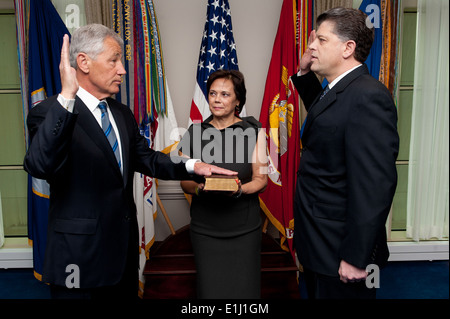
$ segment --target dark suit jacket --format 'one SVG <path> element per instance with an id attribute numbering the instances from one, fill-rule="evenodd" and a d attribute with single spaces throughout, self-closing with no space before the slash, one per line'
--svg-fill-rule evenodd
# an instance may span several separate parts
<path id="1" fill-rule="evenodd" d="M 118 128 L 122 145 L 123 177 L 121 173 L 113 152 L 101 128 L 90 111 L 77 96 L 73 113 L 66 111 L 53 96 L 42 102 L 31 110 L 27 119 L 31 142 L 24 161 L 25 170 L 35 177 L 47 180 L 50 185 L 50 200 L 48 234 L 43 274 L 43 281 L 64 286 L 67 276 L 66 267 L 71 264 L 78 265 L 80 272 L 80 288 L 89 288 L 116 284 L 120 280 L 125 266 L 129 238 L 136 243 L 136 259 L 138 250 L 138 241 L 136 209 L 133 197 L 133 175 L 135 171 L 161 179 L 192 179 L 186 170 L 184 162 L 173 163 L 171 159 L 162 153 L 149 149 L 147 142 L 140 134 L 134 118 L 128 107 L 112 99 L 108 99 L 108 103 Z"/>
<path id="2" fill-rule="evenodd" d="M 321 274 L 337 276 L 341 259 L 359 268 L 366 268 L 367 264 L 375 263 L 381 265 L 386 262 L 389 255 L 386 239 L 385 223 L 389 212 L 396 187 L 397 177 L 395 162 L 398 153 L 399 141 L 397 130 L 397 111 L 389 91 L 378 81 L 369 75 L 367 68 L 364 64 L 344 77 L 319 101 L 321 86 L 313 71 L 301 77 L 295 76 L 292 79 L 305 104 L 308 114 L 302 139 L 303 150 L 298 175 L 295 198 L 295 245 L 300 261 L 304 267 Z"/>

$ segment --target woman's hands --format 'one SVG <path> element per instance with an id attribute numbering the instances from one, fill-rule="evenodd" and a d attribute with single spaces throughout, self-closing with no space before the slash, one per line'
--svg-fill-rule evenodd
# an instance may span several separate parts
<path id="1" fill-rule="evenodd" d="M 243 190 L 241 181 L 239 179 L 235 179 L 238 186 L 238 189 L 234 192 L 213 191 L 209 191 L 204 189 L 205 185 L 204 183 L 197 183 L 193 181 L 181 181 L 180 185 L 185 193 L 198 196 L 201 196 L 202 193 L 220 194 L 231 197 L 238 198 L 243 194 Z"/>

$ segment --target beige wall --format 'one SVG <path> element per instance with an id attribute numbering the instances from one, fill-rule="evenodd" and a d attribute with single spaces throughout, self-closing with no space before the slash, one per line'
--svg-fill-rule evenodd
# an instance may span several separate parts
<path id="1" fill-rule="evenodd" d="M 187 127 L 191 102 L 193 96 L 196 73 L 196 68 L 204 25 L 206 18 L 206 0 L 154 0 L 162 42 L 166 74 L 177 120 L 180 127 Z M 240 70 L 246 78 L 247 94 L 247 113 L 259 119 L 259 116 L 267 73 L 281 9 L 282 0 L 229 0 L 235 39 Z"/>
<path id="2" fill-rule="evenodd" d="M 187 128 L 196 75 L 196 68 L 204 25 L 206 18 L 206 0 L 154 0 L 162 42 L 166 74 L 175 112 L 179 127 Z M 277 30 L 281 8 L 282 0 L 229 0 L 240 71 L 244 74 L 246 80 L 247 94 L 247 114 L 253 116 L 258 119 L 260 111 L 273 44 Z M 176 230 L 189 223 L 189 207 L 182 193 L 178 182 L 166 182 L 162 181 L 159 190 L 160 198 Z M 160 211 L 155 222 L 156 240 L 162 240 L 170 235 L 170 231 Z"/>

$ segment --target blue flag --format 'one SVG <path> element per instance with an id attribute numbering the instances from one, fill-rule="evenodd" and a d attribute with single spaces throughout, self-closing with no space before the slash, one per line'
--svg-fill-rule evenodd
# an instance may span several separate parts
<path id="1" fill-rule="evenodd" d="M 365 63 L 366 63 L 370 73 L 374 78 L 379 79 L 382 51 L 383 46 L 382 39 L 382 32 L 381 9 L 381 0 L 363 0 L 362 4 L 360 5 L 359 10 L 367 14 L 370 21 L 375 29 L 375 34 L 374 41 L 372 45 L 370 53 Z"/>
<path id="2" fill-rule="evenodd" d="M 47 97 L 57 94 L 61 91 L 61 83 L 59 69 L 60 57 L 64 34 L 70 34 L 50 0 L 34 0 L 30 2 L 29 15 L 29 48 L 28 57 L 29 95 L 28 95 L 30 109 Z M 44 181 L 29 176 L 28 183 L 28 237 L 33 245 L 33 258 L 35 277 L 41 280 L 45 252 L 49 203 L 49 185 Z"/>

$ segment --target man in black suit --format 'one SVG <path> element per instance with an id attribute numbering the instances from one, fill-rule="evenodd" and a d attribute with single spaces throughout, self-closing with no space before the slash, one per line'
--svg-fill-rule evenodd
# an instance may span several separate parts
<path id="1" fill-rule="evenodd" d="M 123 41 L 116 33 L 105 26 L 94 24 L 79 28 L 73 35 L 69 54 L 69 38 L 65 34 L 61 54 L 60 69 L 62 88 L 61 94 L 49 98 L 32 109 L 27 119 L 31 142 L 24 160 L 24 167 L 32 176 L 47 180 L 50 185 L 50 202 L 47 244 L 42 280 L 50 284 L 53 298 L 136 298 L 138 291 L 138 234 L 136 208 L 133 197 L 133 177 L 135 172 L 163 179 L 192 179 L 194 175 L 227 174 L 231 172 L 196 160 L 176 159 L 150 149 L 145 139 L 141 136 L 133 115 L 128 107 L 109 97 L 118 92 L 125 70 L 122 64 L 122 53 Z M 74 275 L 77 270 L 79 286 L 72 289 L 66 285 L 69 275 Z"/>
<path id="2" fill-rule="evenodd" d="M 339 8 L 334 8 L 320 15 L 317 20 L 317 31 L 312 32 L 308 49 L 302 57 L 299 74 L 291 77 L 308 111 L 302 132 L 302 151 L 295 196 L 295 246 L 300 262 L 303 266 L 309 298 L 375 298 L 375 289 L 366 288 L 365 280 L 368 275 L 365 268 L 372 263 L 381 266 L 387 261 L 389 253 L 386 241 L 385 224 L 389 213 L 397 182 L 397 176 L 395 163 L 399 145 L 396 108 L 390 93 L 385 86 L 371 76 L 364 64 L 373 42 L 374 30 L 366 26 L 366 15 L 359 10 Z M 329 84 L 324 90 L 315 74 L 325 77 Z"/>

